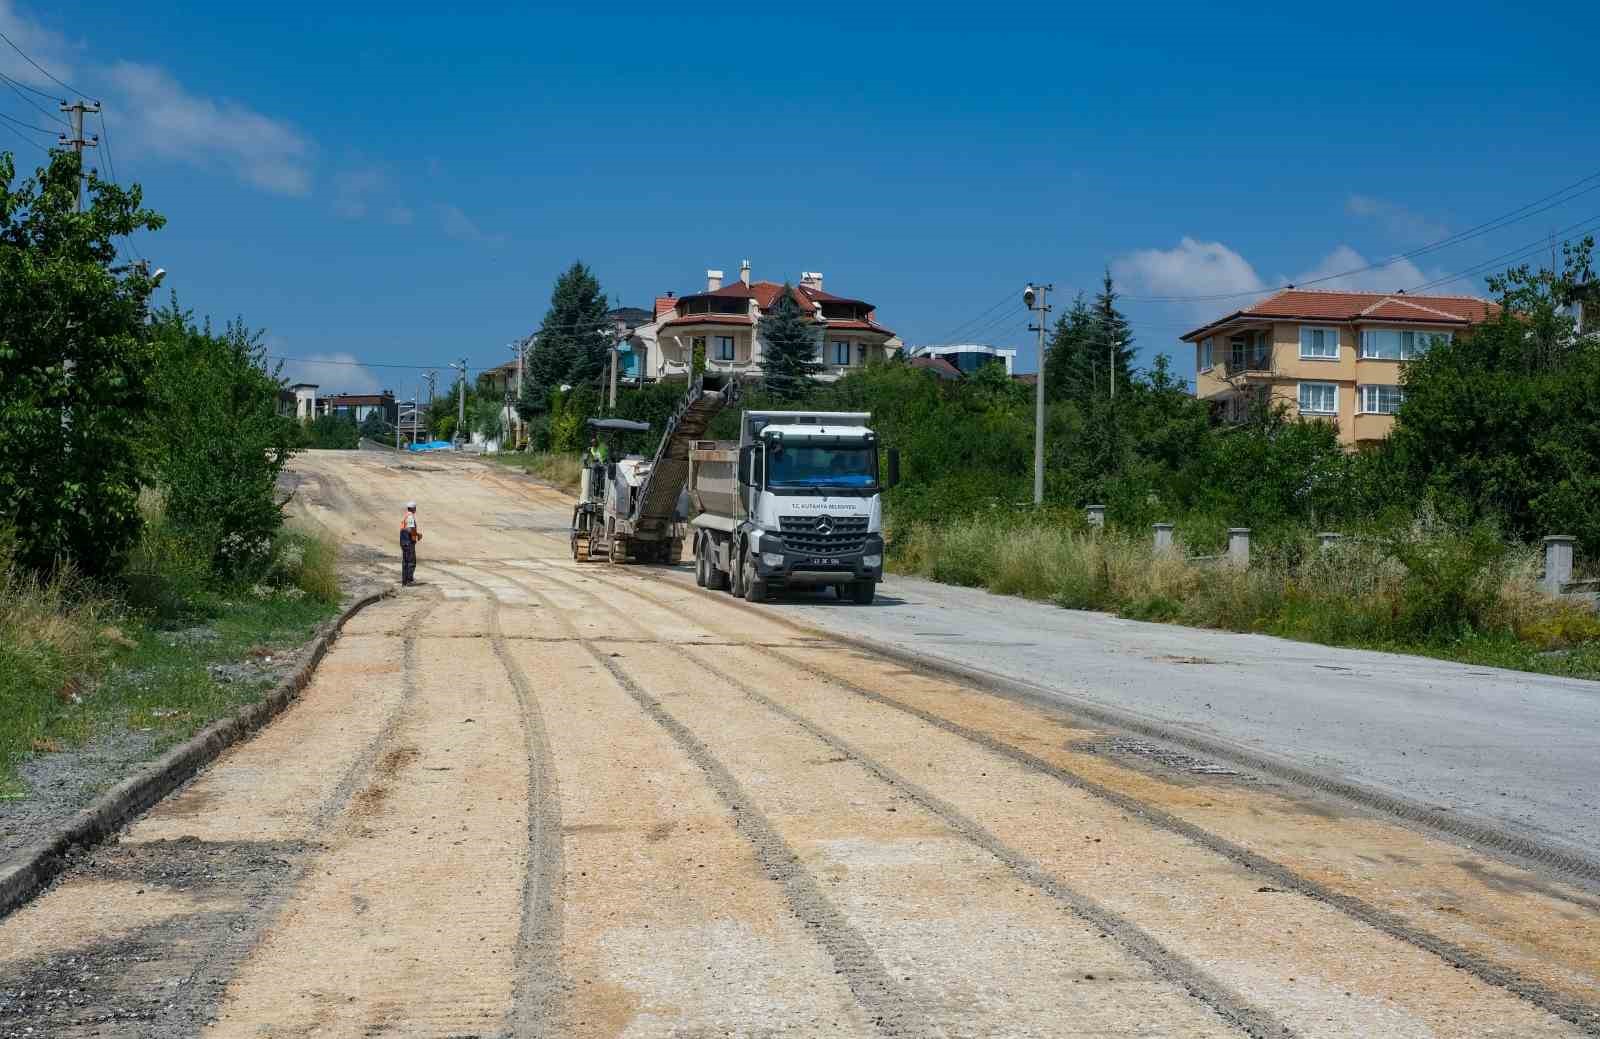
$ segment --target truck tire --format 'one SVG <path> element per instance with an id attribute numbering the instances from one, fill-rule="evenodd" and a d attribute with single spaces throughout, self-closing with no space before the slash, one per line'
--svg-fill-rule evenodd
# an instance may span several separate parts
<path id="1" fill-rule="evenodd" d="M 708 562 L 704 549 L 702 538 L 696 536 L 695 543 L 694 559 L 695 565 L 695 584 L 700 587 L 709 587 Z"/>
<path id="2" fill-rule="evenodd" d="M 851 586 L 851 596 L 854 603 L 860 605 L 869 605 L 874 601 L 876 582 L 871 580 L 854 581 Z"/>
<path id="3" fill-rule="evenodd" d="M 746 552 L 744 559 L 743 574 L 744 597 L 748 602 L 757 603 L 768 601 L 768 582 L 758 575 L 753 554 Z"/>
<path id="4" fill-rule="evenodd" d="M 709 535 L 702 535 L 701 542 L 706 561 L 706 567 L 707 587 L 714 590 L 721 590 L 727 588 L 729 583 L 727 573 L 720 568 L 716 561 L 716 545 L 713 538 Z"/>

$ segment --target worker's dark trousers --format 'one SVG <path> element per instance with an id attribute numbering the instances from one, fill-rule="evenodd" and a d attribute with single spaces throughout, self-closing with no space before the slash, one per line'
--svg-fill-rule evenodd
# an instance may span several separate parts
<path id="1" fill-rule="evenodd" d="M 413 583 L 416 564 L 416 555 L 415 544 L 409 531 L 403 530 L 400 535 L 400 544 L 402 555 L 402 585 L 408 585 Z"/>

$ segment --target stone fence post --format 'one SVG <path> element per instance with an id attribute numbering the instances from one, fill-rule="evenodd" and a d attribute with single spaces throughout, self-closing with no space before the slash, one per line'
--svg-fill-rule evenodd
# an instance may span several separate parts
<path id="1" fill-rule="evenodd" d="M 1227 556 L 1230 564 L 1241 568 L 1248 568 L 1250 559 L 1250 528 L 1228 528 L 1228 545 Z"/>
<path id="2" fill-rule="evenodd" d="M 1173 547 L 1173 539 L 1174 523 L 1157 523 L 1153 525 L 1154 535 L 1154 548 L 1157 553 L 1170 552 Z"/>
<path id="3" fill-rule="evenodd" d="M 1541 587 L 1548 595 L 1562 595 L 1564 586 L 1572 581 L 1574 555 L 1575 537 L 1564 535 L 1553 535 L 1543 538 L 1545 566 Z"/>
<path id="4" fill-rule="evenodd" d="M 1088 505 L 1086 508 L 1086 516 L 1089 526 L 1096 528 L 1103 529 L 1105 524 L 1106 505 Z"/>

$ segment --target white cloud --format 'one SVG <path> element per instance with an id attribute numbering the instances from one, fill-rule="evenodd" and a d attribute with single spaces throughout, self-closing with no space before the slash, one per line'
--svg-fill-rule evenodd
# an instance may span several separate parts
<path id="1" fill-rule="evenodd" d="M 1448 234 L 1448 226 L 1411 211 L 1402 205 L 1362 194 L 1352 194 L 1347 199 L 1345 208 L 1347 215 L 1379 222 L 1397 239 L 1406 244 L 1418 244 L 1439 240 Z"/>
<path id="2" fill-rule="evenodd" d="M 446 234 L 460 240 L 493 245 L 503 243 L 506 237 L 503 233 L 491 234 L 485 231 L 462 210 L 453 204 L 445 203 L 437 207 L 442 226 Z"/>
<path id="3" fill-rule="evenodd" d="M 219 163 L 233 170 L 242 181 L 272 193 L 294 196 L 310 193 L 312 144 L 293 126 L 226 99 L 219 101 L 189 93 L 172 75 L 158 67 L 123 61 L 112 66 L 105 75 L 121 95 L 122 139 L 134 150 L 200 165 Z"/>
<path id="4" fill-rule="evenodd" d="M 1252 265 L 1241 255 L 1220 242 L 1204 242 L 1185 236 L 1175 248 L 1168 250 L 1149 249 L 1136 251 L 1118 259 L 1112 264 L 1113 274 L 1120 280 L 1134 285 L 1141 295 L 1188 296 L 1265 291 L 1266 287 Z"/>
<path id="5" fill-rule="evenodd" d="M 1281 278 L 1279 284 L 1286 282 L 1315 289 L 1328 290 L 1390 292 L 1414 287 L 1431 279 L 1410 260 L 1401 259 L 1389 264 L 1369 270 L 1370 262 L 1350 246 L 1341 244 L 1310 269 L 1296 276 Z"/>
<path id="6" fill-rule="evenodd" d="M 337 352 L 314 354 L 304 358 L 284 362 L 282 375 L 291 383 L 312 383 L 319 387 L 318 394 L 324 396 L 343 392 L 352 393 L 373 393 L 391 387 L 378 372 L 361 364 L 353 354 Z M 277 340 L 269 339 L 269 349 L 272 354 L 284 353 Z"/>
<path id="7" fill-rule="evenodd" d="M 1130 287 L 1129 295 L 1180 297 L 1226 296 L 1222 299 L 1195 300 L 1186 304 L 1194 316 L 1214 316 L 1219 308 L 1242 307 L 1281 285 L 1292 284 L 1310 289 L 1389 292 L 1414 287 L 1438 276 L 1438 272 L 1426 273 L 1405 258 L 1371 270 L 1369 261 L 1349 245 L 1339 244 L 1311 267 L 1293 275 L 1281 274 L 1270 283 L 1262 279 L 1253 265 L 1239 253 L 1220 242 L 1202 242 L 1186 236 L 1170 250 L 1151 249 L 1135 251 L 1116 260 L 1111 267 L 1116 277 Z"/>
<path id="8" fill-rule="evenodd" d="M 73 49 L 62 36 L 17 12 L 9 0 L 0 0 L 0 31 L 43 67 L 65 82 L 74 83 L 77 71 L 70 56 Z M 0 72 L 11 78 L 46 91 L 53 95 L 61 95 L 62 89 L 10 47 L 0 43 Z M 35 97 L 45 108 L 54 110 L 54 103 Z"/>

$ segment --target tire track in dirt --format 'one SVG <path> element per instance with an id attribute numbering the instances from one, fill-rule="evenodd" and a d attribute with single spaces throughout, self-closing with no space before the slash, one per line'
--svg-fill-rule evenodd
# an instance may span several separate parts
<path id="1" fill-rule="evenodd" d="M 763 651 L 801 672 L 838 684 L 856 695 L 906 713 L 1001 756 L 1103 800 L 1154 827 L 1171 832 L 1262 875 L 1273 884 L 1329 905 L 1363 924 L 1431 954 L 1485 983 L 1509 992 L 1593 1036 L 1600 1036 L 1600 1006 L 1579 1000 L 1521 972 L 1493 962 L 1452 941 L 1415 926 L 1396 915 L 1362 899 L 1319 883 L 1272 859 L 1140 799 L 1105 786 L 980 731 L 903 702 L 797 657 L 783 646 L 766 643 Z M 643 589 L 631 587 L 610 575 L 598 575 L 593 579 L 623 594 L 646 599 L 659 608 L 670 609 L 667 603 Z M 780 628 L 796 628 L 784 619 L 764 616 L 760 619 Z M 611 607 L 620 616 L 628 616 L 620 607 Z"/>
<path id="2" fill-rule="evenodd" d="M 826 895 L 814 876 L 803 866 L 794 850 L 752 804 L 752 799 L 728 769 L 710 751 L 702 741 L 590 641 L 582 645 L 654 722 L 666 731 L 687 756 L 698 766 L 717 795 L 736 817 L 738 830 L 754 848 L 764 874 L 781 886 L 794 912 L 812 929 L 813 937 L 827 952 L 857 1000 L 884 1036 L 922 1036 L 939 1034 L 912 997 L 889 974 L 865 937 L 855 929 Z"/>
<path id="3" fill-rule="evenodd" d="M 949 803 L 805 717 L 758 691 L 753 685 L 681 648 L 675 647 L 679 655 L 758 704 L 830 746 L 935 815 L 968 840 L 997 858 L 1029 885 L 1067 906 L 1076 916 L 1112 936 L 1134 956 L 1148 965 L 1156 975 L 1175 983 L 1250 1036 L 1265 1039 L 1294 1037 L 1297 1033 L 1267 1009 L 1254 1004 L 1183 955 L 1167 947 L 1130 920 L 1077 891 Z"/>
<path id="4" fill-rule="evenodd" d="M 543 712 L 524 671 L 508 650 L 502 626 L 500 597 L 491 587 L 452 568 L 451 576 L 477 587 L 491 598 L 491 609 L 488 633 L 494 652 L 515 691 L 521 711 L 529 758 L 528 799 L 528 862 L 523 885 L 522 917 L 519 930 L 513 1003 L 508 1025 L 513 1036 L 559 1036 L 565 1034 L 565 995 L 572 987 L 561 968 L 563 865 L 560 793 Z"/>
<path id="5" fill-rule="evenodd" d="M 1326 904 L 1366 925 L 1434 955 L 1450 965 L 1491 986 L 1506 990 L 1592 1035 L 1600 1035 L 1600 1008 L 1572 999 L 1542 983 L 1480 957 L 1454 943 L 1414 927 L 1393 914 L 1346 893 L 1337 891 L 1302 875 L 1280 863 L 1178 817 L 1154 805 L 1105 786 L 987 734 L 863 686 L 776 648 L 767 650 L 773 657 L 800 671 L 832 683 L 860 697 L 904 713 L 975 744 L 985 750 L 1089 794 L 1131 814 L 1145 824 L 1173 833 L 1259 874 L 1276 885 Z"/>

